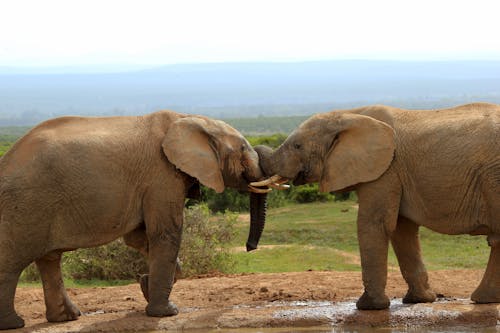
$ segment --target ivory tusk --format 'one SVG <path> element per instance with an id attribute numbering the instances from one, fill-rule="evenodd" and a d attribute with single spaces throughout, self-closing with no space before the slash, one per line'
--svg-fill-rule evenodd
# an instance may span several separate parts
<path id="1" fill-rule="evenodd" d="M 251 185 L 248 186 L 250 192 L 262 194 L 260 193 L 268 193 L 273 190 L 271 188 L 267 188 L 263 189 L 264 188 L 258 188 Z"/>
<path id="2" fill-rule="evenodd" d="M 282 180 L 282 177 L 278 175 L 275 175 L 269 178 L 258 182 L 254 182 L 250 183 L 250 185 L 255 186 L 264 186 L 269 185 L 269 184 L 278 182 Z"/>
<path id="3" fill-rule="evenodd" d="M 286 184 L 275 183 L 272 183 L 268 185 L 273 188 L 278 190 L 282 190 L 289 189 L 290 187 L 290 185 Z"/>

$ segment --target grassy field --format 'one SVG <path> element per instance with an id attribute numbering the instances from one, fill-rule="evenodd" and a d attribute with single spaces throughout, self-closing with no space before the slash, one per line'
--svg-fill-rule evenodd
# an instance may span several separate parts
<path id="1" fill-rule="evenodd" d="M 267 223 L 260 244 L 260 249 L 249 253 L 241 251 L 236 251 L 236 272 L 273 272 L 315 270 L 360 270 L 358 242 L 356 236 L 356 223 L 357 207 L 355 202 L 351 201 L 338 202 L 298 204 L 269 210 Z M 462 268 L 485 269 L 488 258 L 489 249 L 484 236 L 470 236 L 466 235 L 452 236 L 439 234 L 422 227 L 420 233 L 424 261 L 429 270 Z M 238 235 L 233 245 L 239 247 L 245 244 L 248 230 L 248 223 L 237 223 Z M 389 265 L 391 270 L 398 270 L 398 263 L 391 248 L 389 254 Z"/>

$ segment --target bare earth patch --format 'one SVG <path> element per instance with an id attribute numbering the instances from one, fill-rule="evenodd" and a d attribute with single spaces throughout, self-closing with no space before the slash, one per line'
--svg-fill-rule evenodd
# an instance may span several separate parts
<path id="1" fill-rule="evenodd" d="M 402 327 L 415 325 L 430 326 L 466 326 L 481 327 L 498 325 L 500 304 L 476 305 L 469 300 L 470 295 L 481 279 L 482 271 L 470 270 L 430 271 L 431 284 L 440 297 L 438 302 L 431 304 L 403 305 L 400 300 L 406 291 L 406 285 L 399 272 L 389 272 L 387 288 L 387 294 L 392 300 L 390 309 L 379 311 L 359 311 L 355 309 L 355 301 L 362 293 L 361 272 L 308 272 L 219 276 L 179 280 L 175 286 L 171 298 L 179 306 L 180 315 L 168 318 L 152 318 L 145 315 L 144 310 L 146 303 L 137 284 L 118 287 L 69 289 L 69 295 L 84 313 L 77 321 L 62 323 L 46 323 L 44 316 L 43 294 L 41 288 L 18 288 L 16 296 L 16 309 L 26 321 L 26 327 L 15 332 L 110 332 L 210 328 L 314 326 L 324 325 L 333 326 L 349 325 L 388 326 Z"/>

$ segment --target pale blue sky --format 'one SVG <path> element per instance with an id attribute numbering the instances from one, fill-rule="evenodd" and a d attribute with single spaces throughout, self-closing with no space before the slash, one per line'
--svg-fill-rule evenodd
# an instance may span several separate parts
<path id="1" fill-rule="evenodd" d="M 500 0 L 455 1 L 441 0 L 398 1 L 394 0 L 360 1 L 353 0 L 333 1 L 312 0 L 298 1 L 249 0 L 245 1 L 227 0 L 194 1 L 190 0 L 163 1 L 155 0 L 130 1 L 124 0 L 87 0 L 83 1 L 59 0 L 6 0 L 0 2 L 0 66 L 64 66 L 102 64 L 155 65 L 159 64 L 240 61 L 298 61 L 332 59 L 401 59 L 405 60 L 466 59 L 500 59 L 500 27 L 499 22 Z"/>

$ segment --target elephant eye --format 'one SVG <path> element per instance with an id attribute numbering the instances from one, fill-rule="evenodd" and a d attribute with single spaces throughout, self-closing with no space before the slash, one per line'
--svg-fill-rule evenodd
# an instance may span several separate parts
<path id="1" fill-rule="evenodd" d="M 302 145 L 298 143 L 295 143 L 294 146 L 295 149 L 301 149 Z"/>

